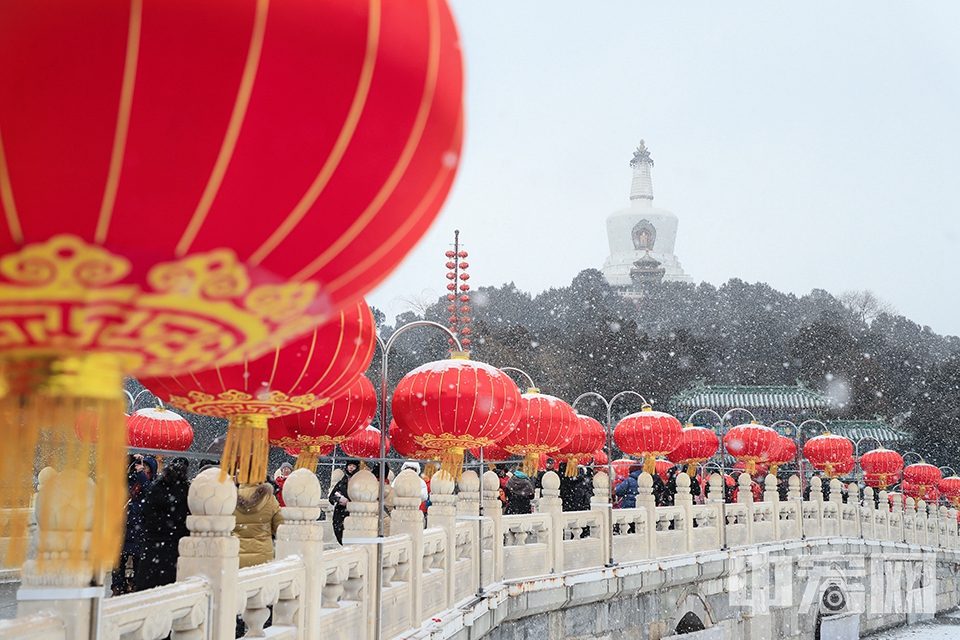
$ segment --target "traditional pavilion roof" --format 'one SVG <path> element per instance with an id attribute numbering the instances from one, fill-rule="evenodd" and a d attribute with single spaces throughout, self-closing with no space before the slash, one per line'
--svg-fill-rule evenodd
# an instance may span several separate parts
<path id="1" fill-rule="evenodd" d="M 830 407 L 830 401 L 828 397 L 818 392 L 799 385 L 795 386 L 781 385 L 771 386 L 709 386 L 700 384 L 672 397 L 670 404 L 682 411 L 704 408 L 713 409 L 721 413 L 725 410 L 737 407 L 753 410 L 761 409 L 802 411 L 807 410 L 819 411 Z"/>
<path id="2" fill-rule="evenodd" d="M 903 443 L 911 437 L 909 433 L 895 428 L 879 420 L 835 420 L 824 422 L 831 433 L 845 437 L 855 442 L 862 438 L 869 437 L 877 438 L 884 446 Z"/>

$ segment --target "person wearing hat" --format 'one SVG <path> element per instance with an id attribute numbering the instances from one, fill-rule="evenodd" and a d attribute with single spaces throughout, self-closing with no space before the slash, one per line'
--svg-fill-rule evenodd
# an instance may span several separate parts
<path id="1" fill-rule="evenodd" d="M 427 484 L 425 480 L 421 475 L 421 471 L 419 463 L 409 460 L 404 462 L 401 468 L 401 473 L 406 470 L 410 470 L 417 474 L 420 480 L 421 486 L 421 509 L 429 498 L 429 492 Z"/>
<path id="2" fill-rule="evenodd" d="M 275 495 L 281 508 L 286 506 L 283 499 L 283 486 L 286 479 L 293 472 L 293 466 L 288 462 L 283 462 L 278 468 L 274 475 L 274 480 L 272 484 L 276 486 Z"/>
<path id="3" fill-rule="evenodd" d="M 358 460 L 354 459 L 348 459 L 344 466 L 344 474 L 337 483 L 331 492 L 329 498 L 330 503 L 334 505 L 334 511 L 332 519 L 332 526 L 338 543 L 342 545 L 342 541 L 344 528 L 344 521 L 348 514 L 347 505 L 350 500 L 348 494 L 348 484 L 350 479 L 360 468 L 360 464 Z"/>

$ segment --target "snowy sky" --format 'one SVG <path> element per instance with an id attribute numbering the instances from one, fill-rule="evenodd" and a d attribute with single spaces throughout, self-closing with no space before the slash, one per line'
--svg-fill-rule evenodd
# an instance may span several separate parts
<path id="1" fill-rule="evenodd" d="M 802 295 L 817 287 L 837 294 L 850 289 L 870 289 L 911 319 L 940 333 L 960 335 L 960 218 L 960 4 L 953 2 L 877 2 L 691 3 L 452 0 L 463 40 L 467 78 L 467 129 L 461 168 L 451 195 L 433 228 L 395 273 L 367 299 L 393 319 L 413 299 L 434 299 L 445 291 L 444 253 L 457 227 L 470 255 L 471 286 L 498 285 L 511 281 L 532 293 L 568 284 L 581 269 L 601 267 L 608 253 L 605 217 L 629 203 L 632 151 L 643 137 L 653 156 L 654 205 L 671 210 L 680 218 L 676 252 L 687 274 L 718 285 L 734 277 Z"/>

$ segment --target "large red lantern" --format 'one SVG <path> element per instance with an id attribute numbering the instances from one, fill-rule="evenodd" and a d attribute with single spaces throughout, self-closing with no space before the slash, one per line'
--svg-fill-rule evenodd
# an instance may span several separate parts
<path id="1" fill-rule="evenodd" d="M 856 460 L 851 456 L 833 467 L 836 477 L 842 477 L 853 473 L 856 466 Z"/>
<path id="2" fill-rule="evenodd" d="M 938 485 L 938 489 L 943 496 L 948 499 L 953 506 L 956 507 L 960 506 L 960 477 L 954 475 L 954 476 L 943 478 Z"/>
<path id="3" fill-rule="evenodd" d="M 679 445 L 682 437 L 682 426 L 677 418 L 669 414 L 653 410 L 649 405 L 644 405 L 641 411 L 627 416 L 620 420 L 614 430 L 614 440 L 617 447 L 626 454 L 644 458 L 644 471 L 652 475 L 655 471 L 655 461 L 658 456 L 666 456 Z"/>
<path id="4" fill-rule="evenodd" d="M 890 474 L 882 474 L 870 473 L 864 472 L 864 483 L 872 488 L 886 490 L 891 486 L 900 481 L 901 477 L 900 473 Z"/>
<path id="5" fill-rule="evenodd" d="M 928 503 L 935 503 L 939 501 L 940 497 L 940 492 L 936 486 L 916 484 L 905 480 L 901 484 L 901 490 L 904 495 L 912 498 L 916 501 L 923 500 Z"/>
<path id="6" fill-rule="evenodd" d="M 178 408 L 196 413 L 230 419 L 230 425 L 220 467 L 229 475 L 236 473 L 239 482 L 261 482 L 266 476 L 268 445 L 268 419 L 304 412 L 327 403 L 350 387 L 370 364 L 375 346 L 375 325 L 369 306 L 362 300 L 349 309 L 338 313 L 336 318 L 281 348 L 255 360 L 181 376 L 146 378 L 141 382 L 160 398 Z"/>
<path id="7" fill-rule="evenodd" d="M 565 476 L 572 477 L 577 475 L 579 465 L 581 460 L 590 456 L 604 445 L 606 437 L 606 432 L 600 422 L 590 417 L 577 414 L 577 422 L 573 427 L 570 441 L 559 449 L 557 457 L 566 462 Z"/>
<path id="8" fill-rule="evenodd" d="M 140 409 L 127 418 L 127 434 L 129 446 L 154 449 L 181 451 L 186 451 L 192 443 L 194 436 L 193 429 L 185 418 L 172 411 L 161 407 Z"/>
<path id="9" fill-rule="evenodd" d="M 717 453 L 719 446 L 719 438 L 712 430 L 689 424 L 683 428 L 679 445 L 668 454 L 668 458 L 673 462 L 687 465 L 687 473 L 692 477 L 696 472 L 696 465 L 707 460 Z"/>
<path id="10" fill-rule="evenodd" d="M 390 444 L 399 455 L 405 458 L 417 460 L 437 460 L 441 455 L 439 451 L 427 448 L 420 445 L 414 441 L 412 434 L 400 429 L 397 425 L 396 421 L 392 420 L 388 431 Z"/>
<path id="11" fill-rule="evenodd" d="M 879 487 L 884 490 L 899 480 L 903 467 L 903 457 L 895 451 L 881 447 L 863 454 L 860 458 L 860 465 L 864 472 L 866 477 L 875 478 L 878 483 L 874 485 L 867 482 L 871 486 Z"/>
<path id="12" fill-rule="evenodd" d="M 356 382 L 341 394 L 313 410 L 271 419 L 271 423 L 278 420 L 289 435 L 290 441 L 279 445 L 297 447 L 300 451 L 295 469 L 305 468 L 311 471 L 316 471 L 318 458 L 324 455 L 324 450 L 329 450 L 351 437 L 355 432 L 371 424 L 377 412 L 377 396 L 373 385 L 366 376 L 360 375 Z"/>
<path id="13" fill-rule="evenodd" d="M 0 320 L 7 328 L 0 352 L 7 393 L 3 406 L 0 508 L 17 507 L 30 496 L 37 445 L 59 452 L 67 466 L 87 475 L 91 454 L 58 437 L 35 438 L 38 430 L 72 429 L 77 411 L 93 406 L 103 415 L 93 471 L 98 480 L 94 503 L 79 510 L 96 513 L 88 561 L 107 568 L 118 558 L 126 487 L 121 373 L 138 376 L 175 375 L 256 357 L 328 319 L 383 280 L 428 228 L 449 190 L 458 162 L 462 130 L 462 70 L 459 40 L 447 3 L 426 0 L 363 4 L 293 0 L 286 2 L 146 3 L 11 0 L 0 5 Z M 12 534 L 18 540 L 26 522 L 15 516 Z M 24 549 L 12 549 L 8 564 L 19 565 Z M 86 500 L 78 484 L 74 504 Z M 69 552 L 71 562 L 80 562 L 80 550 Z"/>
<path id="14" fill-rule="evenodd" d="M 495 443 L 516 424 L 520 407 L 520 394 L 515 383 L 499 369 L 483 363 L 470 361 L 465 353 L 455 353 L 451 359 L 425 364 L 404 375 L 393 392 L 392 408 L 399 430 L 408 432 L 420 447 L 440 452 L 441 468 L 456 478 L 460 477 L 464 450 Z"/>
<path id="15" fill-rule="evenodd" d="M 541 454 L 552 454 L 568 443 L 577 420 L 577 415 L 572 407 L 562 400 L 553 396 L 539 393 L 537 389 L 532 388 L 521 396 L 520 413 L 515 427 L 506 434 L 498 444 L 508 451 L 524 457 L 523 470 L 528 475 L 532 475 L 536 469 Z"/>
<path id="16" fill-rule="evenodd" d="M 921 463 L 913 464 L 906 466 L 903 470 L 903 484 L 916 485 L 916 493 L 923 494 L 930 487 L 937 487 L 942 479 L 942 474 L 938 467 L 922 462 Z"/>
<path id="17" fill-rule="evenodd" d="M 803 449 L 804 455 L 814 467 L 824 472 L 826 476 L 832 478 L 838 476 L 838 466 L 845 465 L 847 460 L 853 458 L 854 448 L 852 443 L 849 439 L 833 434 L 827 433 L 812 438 L 806 442 Z"/>
<path id="18" fill-rule="evenodd" d="M 353 435 L 352 437 L 342 442 L 340 446 L 345 454 L 352 457 L 369 459 L 380 457 L 381 431 L 377 428 L 372 426 L 368 426 Z M 389 451 L 391 444 L 390 438 L 387 437 L 384 450 Z"/>
<path id="19" fill-rule="evenodd" d="M 773 450 L 768 459 L 771 466 L 770 472 L 776 476 L 778 466 L 784 464 L 795 461 L 797 451 L 796 446 L 793 440 L 785 436 L 780 435 L 777 440 Z"/>
<path id="20" fill-rule="evenodd" d="M 736 426 L 727 431 L 724 437 L 724 446 L 726 450 L 732 457 L 745 463 L 745 472 L 752 476 L 757 475 L 757 463 L 770 461 L 771 455 L 775 452 L 780 435 L 773 429 L 753 422 Z"/>

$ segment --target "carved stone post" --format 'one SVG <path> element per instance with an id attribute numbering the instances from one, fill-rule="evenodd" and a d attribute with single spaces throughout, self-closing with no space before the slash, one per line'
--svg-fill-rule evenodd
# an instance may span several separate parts
<path id="1" fill-rule="evenodd" d="M 503 565 L 504 559 L 502 519 L 502 504 L 499 498 L 499 491 L 500 487 L 499 478 L 493 471 L 488 471 L 483 474 L 483 501 L 484 517 L 490 519 L 493 525 L 492 540 L 492 546 L 491 550 L 493 559 L 492 566 L 485 566 L 484 571 L 487 576 L 486 582 L 500 582 L 503 578 Z"/>
<path id="2" fill-rule="evenodd" d="M 838 505 L 838 512 L 843 501 L 842 497 L 843 484 L 836 478 L 832 478 L 829 483 L 829 500 Z"/>
<path id="3" fill-rule="evenodd" d="M 810 488 L 809 501 L 822 503 L 824 500 L 822 490 L 822 479 L 818 476 L 813 476 L 810 481 Z"/>
<path id="4" fill-rule="evenodd" d="M 707 485 L 707 503 L 725 503 L 724 486 L 724 479 L 720 474 L 714 473 L 709 477 Z"/>
<path id="5" fill-rule="evenodd" d="M 276 539 L 276 557 L 280 559 L 293 555 L 299 556 L 305 565 L 306 573 L 302 599 L 306 609 L 298 612 L 277 610 L 290 606 L 288 601 L 278 601 L 274 608 L 274 619 L 300 619 L 299 627 L 303 629 L 305 638 L 319 638 L 320 626 L 321 594 L 326 581 L 326 573 L 323 562 L 323 528 L 318 519 L 321 511 L 321 504 L 328 501 L 322 500 L 322 491 L 317 475 L 306 469 L 298 469 L 288 476 L 283 487 L 284 506 L 281 510 L 284 522 L 278 529 Z"/>
<path id="6" fill-rule="evenodd" d="M 455 530 L 457 507 L 457 497 L 454 493 L 455 482 L 448 472 L 441 470 L 433 475 L 431 479 L 431 505 L 428 509 L 428 524 L 429 528 L 440 527 L 446 532 L 446 538 L 444 554 L 444 567 L 446 587 L 446 601 L 448 607 L 454 603 L 455 585 L 455 564 L 457 555 Z"/>
<path id="7" fill-rule="evenodd" d="M 479 556 L 482 552 L 483 547 L 482 532 L 482 527 L 479 521 L 480 493 L 480 479 L 476 472 L 469 470 L 462 472 L 459 484 L 459 492 L 457 496 L 457 514 L 462 520 L 470 523 L 473 534 L 473 544 L 471 550 L 471 574 L 474 587 L 480 587 L 478 582 L 480 561 Z"/>
<path id="8" fill-rule="evenodd" d="M 237 607 L 237 588 L 239 565 L 239 539 L 231 534 L 236 524 L 234 514 L 238 492 L 230 478 L 220 483 L 220 469 L 213 468 L 200 473 L 191 484 L 188 495 L 188 506 L 192 515 L 188 516 L 186 524 L 191 534 L 180 540 L 177 580 L 181 581 L 193 577 L 202 577 L 210 583 L 213 596 L 210 613 L 211 627 L 210 637 L 216 640 L 230 640 L 235 637 Z"/>
<path id="9" fill-rule="evenodd" d="M 598 536 L 602 543 L 604 549 L 603 553 L 605 558 L 611 558 L 613 554 L 610 548 L 611 538 L 609 530 L 612 525 L 612 506 L 610 502 L 610 495 L 609 476 L 604 472 L 597 472 L 593 479 L 593 494 L 591 501 L 593 511 L 598 514 L 601 527 Z"/>
<path id="10" fill-rule="evenodd" d="M 636 497 L 636 508 L 645 508 L 647 518 L 646 531 L 646 535 L 643 542 L 647 547 L 647 557 L 656 557 L 657 552 L 655 531 L 657 522 L 656 503 L 653 493 L 653 478 L 649 473 L 643 472 L 637 477 L 638 489 L 638 493 Z"/>
<path id="11" fill-rule="evenodd" d="M 363 577 L 367 614 L 366 618 L 367 630 L 366 638 L 374 637 L 379 614 L 374 604 L 376 595 L 378 563 L 378 546 L 375 541 L 378 536 L 378 515 L 381 508 L 379 501 L 379 480 L 368 470 L 361 470 L 354 474 L 348 482 L 348 496 L 350 500 L 347 504 L 348 514 L 344 522 L 343 545 L 360 545 L 367 551 L 367 574 Z"/>
<path id="12" fill-rule="evenodd" d="M 872 487 L 867 486 L 864 490 L 862 504 L 860 508 L 861 528 L 861 535 L 865 538 L 874 539 L 878 539 L 877 528 L 875 513 L 874 491 Z"/>
<path id="13" fill-rule="evenodd" d="M 737 503 L 744 503 L 753 504 L 753 497 L 751 484 L 752 480 L 750 474 L 743 472 L 738 479 L 738 486 Z"/>
<path id="14" fill-rule="evenodd" d="M 410 578 L 410 617 L 413 628 L 418 628 L 422 621 L 422 591 L 421 587 L 423 559 L 423 513 L 420 509 L 421 503 L 421 482 L 418 474 L 411 469 L 405 469 L 398 475 L 393 483 L 394 507 L 391 518 L 392 535 L 407 535 L 411 538 Z"/>
<path id="15" fill-rule="evenodd" d="M 95 483 L 85 475 L 72 469 L 60 473 L 48 474 L 39 491 L 36 504 L 37 524 L 37 556 L 24 562 L 18 598 L 18 618 L 45 612 L 53 613 L 63 621 L 67 640 L 85 640 L 89 637 L 98 599 L 104 596 L 105 586 L 90 587 L 95 576 L 92 566 L 87 560 L 93 524 L 93 510 L 88 506 L 94 503 Z M 69 566 L 60 554 L 77 543 L 75 535 L 80 535 L 83 557 L 77 566 Z M 76 521 L 82 521 L 86 532 L 78 534 L 71 531 Z"/>
<path id="16" fill-rule="evenodd" d="M 763 498 L 764 502 L 779 503 L 779 493 L 777 485 L 777 479 L 775 475 L 771 474 L 766 474 L 764 481 L 764 491 Z"/>
<path id="17" fill-rule="evenodd" d="M 796 475 L 791 475 L 788 480 L 788 499 L 791 500 L 802 501 L 802 492 L 800 488 L 800 478 Z"/>
<path id="18" fill-rule="evenodd" d="M 548 471 L 541 478 L 541 495 L 537 511 L 539 513 L 549 514 L 551 518 L 550 535 L 552 566 L 552 570 L 559 573 L 563 571 L 563 533 L 562 502 L 559 496 L 560 479 L 556 472 Z"/>

